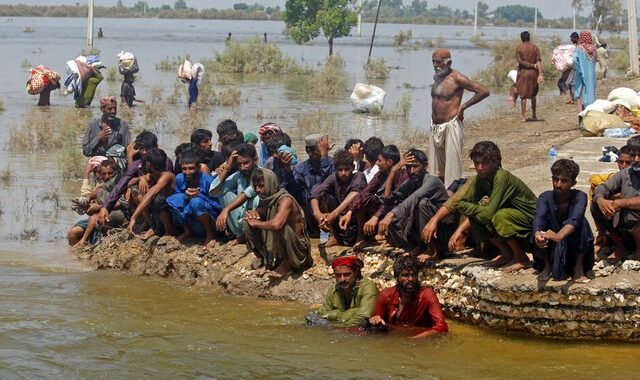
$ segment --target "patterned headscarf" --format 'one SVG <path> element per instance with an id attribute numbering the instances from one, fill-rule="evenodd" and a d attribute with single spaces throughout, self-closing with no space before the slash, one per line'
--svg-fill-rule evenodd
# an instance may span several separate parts
<path id="1" fill-rule="evenodd" d="M 357 272 L 361 270 L 364 266 L 363 260 L 355 256 L 343 256 L 335 259 L 332 263 L 332 268 L 334 269 L 338 266 L 345 266 L 350 267 Z"/>
<path id="2" fill-rule="evenodd" d="M 117 101 L 115 97 L 113 96 L 107 96 L 109 97 L 102 98 L 100 101 L 100 106 L 103 107 L 110 103 L 116 103 L 117 105 Z"/>
<path id="3" fill-rule="evenodd" d="M 587 31 L 581 31 L 579 38 L 579 47 L 583 49 L 587 55 L 588 58 L 591 62 L 595 58 L 596 48 L 593 42 L 591 33 Z"/>
<path id="4" fill-rule="evenodd" d="M 270 122 L 262 125 L 259 130 L 259 134 L 262 138 L 267 132 L 270 132 L 281 133 L 282 131 L 278 125 L 274 123 Z"/>

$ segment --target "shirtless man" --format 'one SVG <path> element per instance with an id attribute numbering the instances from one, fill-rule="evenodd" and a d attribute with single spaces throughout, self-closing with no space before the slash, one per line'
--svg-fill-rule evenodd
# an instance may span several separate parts
<path id="1" fill-rule="evenodd" d="M 312 264 L 311 253 L 311 247 L 303 209 L 290 194 L 280 187 L 275 174 L 268 169 L 258 168 L 253 171 L 251 179 L 253 187 L 260 198 L 260 203 L 256 209 L 247 211 L 244 220 L 244 233 L 248 247 L 261 259 L 262 265 L 255 273 L 260 276 L 266 275 L 270 278 L 280 278 L 292 270 L 304 270 Z"/>
<path id="2" fill-rule="evenodd" d="M 434 83 L 431 90 L 432 102 L 431 140 L 429 152 L 429 161 L 432 167 L 433 174 L 443 180 L 446 188 L 454 181 L 462 176 L 462 162 L 461 153 L 464 141 L 463 124 L 465 110 L 489 96 L 490 92 L 487 88 L 451 68 L 451 55 L 449 50 L 440 48 L 434 51 L 432 61 L 435 72 L 434 77 Z M 475 94 L 463 104 L 462 100 L 464 89 Z"/>

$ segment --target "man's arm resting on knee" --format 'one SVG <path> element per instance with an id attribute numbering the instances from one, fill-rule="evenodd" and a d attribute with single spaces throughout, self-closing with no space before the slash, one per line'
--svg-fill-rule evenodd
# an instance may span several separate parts
<path id="1" fill-rule="evenodd" d="M 262 221 L 260 220 L 248 220 L 249 225 L 252 227 L 264 230 L 279 230 L 283 228 L 286 223 L 293 206 L 293 199 L 290 197 L 283 197 L 278 206 L 277 213 L 269 220 Z"/>
<path id="2" fill-rule="evenodd" d="M 612 201 L 614 205 L 614 207 L 621 209 L 623 209 L 640 210 L 640 196 L 635 196 L 637 197 L 633 197 L 624 199 L 617 199 Z"/>

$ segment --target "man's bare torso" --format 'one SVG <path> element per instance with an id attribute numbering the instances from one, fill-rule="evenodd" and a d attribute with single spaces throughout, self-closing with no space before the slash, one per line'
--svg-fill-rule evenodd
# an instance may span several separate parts
<path id="1" fill-rule="evenodd" d="M 461 103 L 464 90 L 457 82 L 457 78 L 459 74 L 457 71 L 453 70 L 440 82 L 436 81 L 433 86 L 431 91 L 432 101 L 432 119 L 435 124 L 440 124 L 448 122 L 455 118 Z"/>

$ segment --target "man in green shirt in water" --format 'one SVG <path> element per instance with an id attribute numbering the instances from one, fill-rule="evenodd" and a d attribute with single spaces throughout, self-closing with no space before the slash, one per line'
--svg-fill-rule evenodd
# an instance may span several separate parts
<path id="1" fill-rule="evenodd" d="M 363 261 L 356 256 L 344 256 L 336 259 L 332 262 L 336 285 L 330 288 L 320 309 L 316 312 L 310 312 L 306 318 L 309 324 L 316 325 L 332 325 L 338 327 L 354 327 L 362 325 L 372 315 L 378 293 L 377 287 L 370 279 L 362 278 L 361 270 L 364 265 Z"/>

